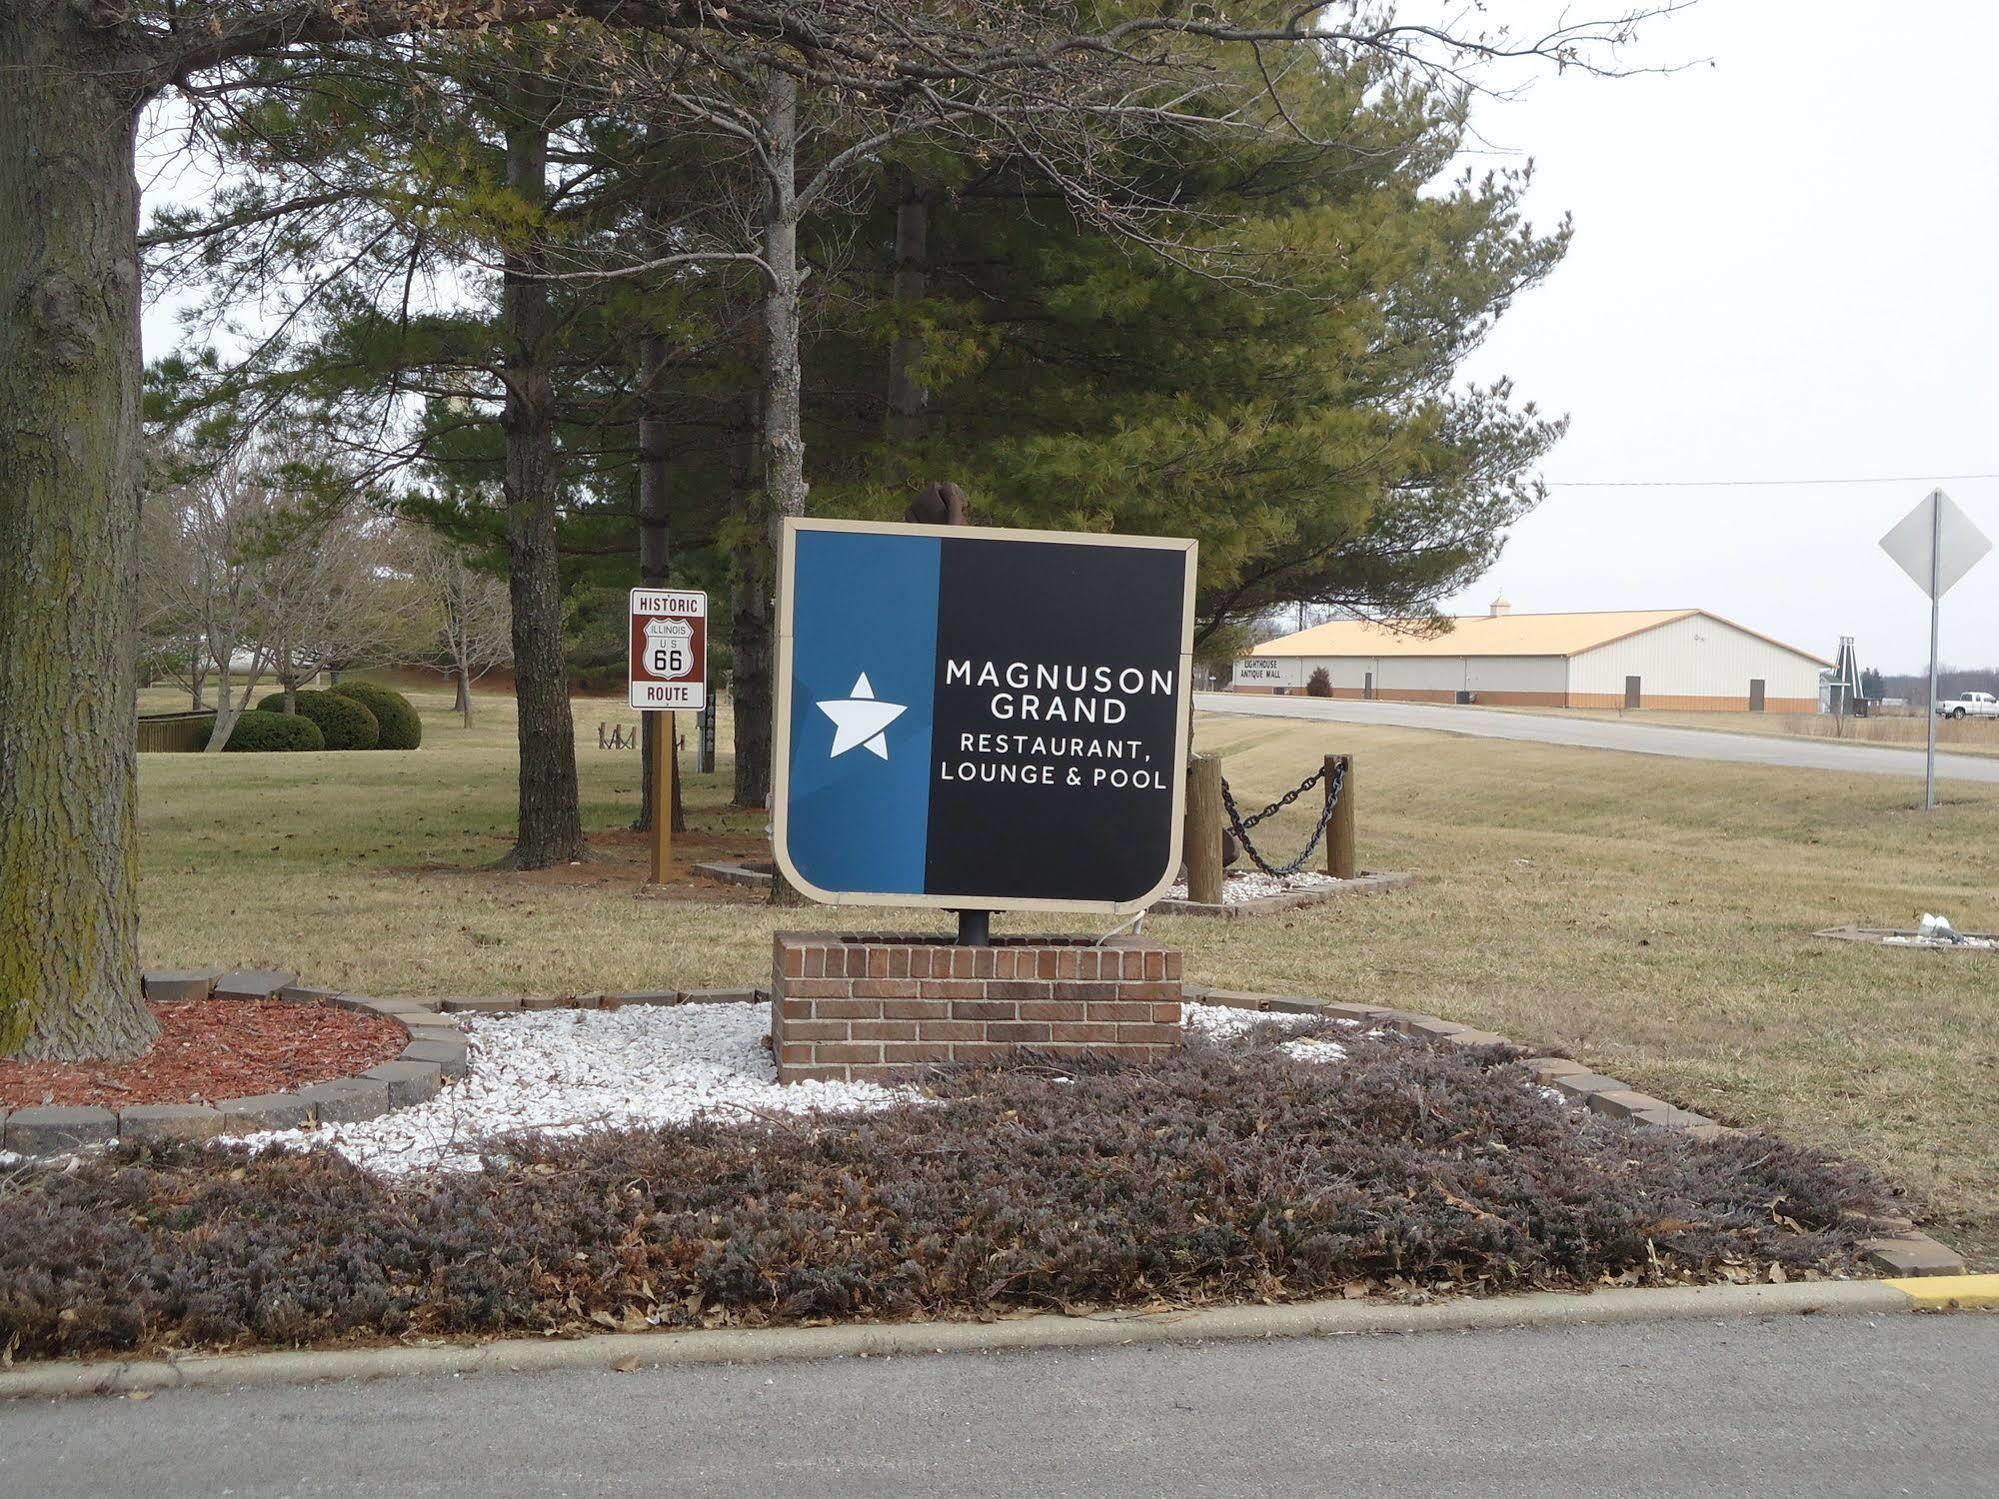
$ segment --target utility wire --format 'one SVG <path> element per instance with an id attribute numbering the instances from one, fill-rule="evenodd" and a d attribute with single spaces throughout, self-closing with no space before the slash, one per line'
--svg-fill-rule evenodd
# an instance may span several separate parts
<path id="1" fill-rule="evenodd" d="M 1999 479 L 1999 473 L 1962 473 L 1946 475 L 1913 475 L 1855 478 L 1683 480 L 1590 481 L 1545 480 L 1549 488 L 1642 488 L 1753 487 L 1928 483 Z"/>

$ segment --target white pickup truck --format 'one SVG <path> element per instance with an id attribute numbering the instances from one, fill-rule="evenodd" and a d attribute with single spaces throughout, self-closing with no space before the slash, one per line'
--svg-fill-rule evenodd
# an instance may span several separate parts
<path id="1" fill-rule="evenodd" d="M 1970 717 L 1999 718 L 1999 699 L 1992 694 L 1983 692 L 1970 692 L 1952 699 L 1938 701 L 1936 708 L 1937 714 L 1950 719 L 1962 719 Z"/>

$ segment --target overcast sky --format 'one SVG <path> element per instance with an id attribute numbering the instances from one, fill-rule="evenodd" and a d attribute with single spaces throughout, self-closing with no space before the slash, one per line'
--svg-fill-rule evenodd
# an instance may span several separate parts
<path id="1" fill-rule="evenodd" d="M 1877 0 L 1707 0 L 1649 29 L 1634 60 L 1713 59 L 1668 77 L 1547 77 L 1520 97 L 1487 102 L 1476 118 L 1491 146 L 1532 156 L 1537 168 L 1529 204 L 1537 223 L 1574 213 L 1574 247 L 1548 283 L 1516 304 L 1472 369 L 1479 378 L 1511 374 L 1523 395 L 1572 418 L 1571 432 L 1545 464 L 1551 497 L 1518 528 L 1496 568 L 1450 607 L 1480 613 L 1501 585 L 1518 611 L 1700 606 L 1828 657 L 1842 634 L 1855 634 L 1863 666 L 1917 671 L 1927 659 L 1927 605 L 1876 542 L 1932 485 L 1925 482 L 1713 488 L 1568 488 L 1574 481 L 1835 479 L 1999 473 L 1999 289 L 1999 94 L 1989 71 L 1999 48 L 1999 5 L 1987 0 L 1905 0 L 1889 19 Z M 1962 580 L 1944 602 L 1942 657 L 1960 666 L 1999 663 L 1999 553 Z M 1941 484 L 1987 535 L 1999 542 L 1999 478 Z"/>
<path id="2" fill-rule="evenodd" d="M 1518 611 L 1700 606 L 1829 657 L 1841 633 L 1855 634 L 1863 665 L 1917 671 L 1928 651 L 1925 601 L 1875 543 L 1930 487 L 1927 476 L 1999 473 L 1994 333 L 1999 331 L 1999 93 L 1989 74 L 1999 50 L 1999 4 L 1991 0 L 1902 0 L 1891 29 L 1877 0 L 1703 0 L 1645 30 L 1631 64 L 1704 60 L 1669 75 L 1605 79 L 1544 73 L 1511 97 L 1482 100 L 1474 119 L 1495 159 L 1536 161 L 1529 208 L 1538 223 L 1574 214 L 1574 247 L 1549 282 L 1519 301 L 1469 370 L 1476 379 L 1511 374 L 1521 395 L 1572 418 L 1571 432 L 1546 463 L 1551 498 L 1516 530 L 1497 568 L 1449 607 L 1479 613 L 1502 586 Z M 1943 658 L 1957 665 L 1999 664 L 1999 554 L 1973 571 L 1944 601 Z M 1584 487 L 1576 481 L 1867 479 L 1917 475 L 1897 483 L 1668 488 Z M 1986 533 L 1999 541 L 1999 478 L 1945 480 L 1944 487 Z M 169 310 L 155 307 L 145 320 L 149 358 L 173 343 Z M 1545 9 L 1540 0 L 1504 0 L 1486 11 L 1506 17 Z"/>

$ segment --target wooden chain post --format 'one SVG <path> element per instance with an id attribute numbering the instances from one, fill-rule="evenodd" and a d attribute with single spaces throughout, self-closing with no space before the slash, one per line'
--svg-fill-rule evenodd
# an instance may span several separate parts
<path id="1" fill-rule="evenodd" d="M 1324 761 L 1324 775 L 1329 786 L 1344 765 L 1344 782 L 1340 798 L 1335 806 L 1327 827 L 1325 840 L 1327 873 L 1337 879 L 1352 879 L 1357 877 L 1355 846 L 1355 781 L 1354 760 L 1351 755 L 1330 755 Z"/>
<path id="2" fill-rule="evenodd" d="M 655 884 L 666 884 L 670 873 L 673 812 L 672 744 L 673 713 L 654 710 L 646 715 L 650 719 L 652 751 L 652 832 L 650 881 Z"/>
<path id="3" fill-rule="evenodd" d="M 1190 760 L 1187 787 L 1184 832 L 1184 854 L 1187 870 L 1188 900 L 1214 905 L 1222 903 L 1224 807 L 1222 789 L 1222 758 L 1215 754 L 1195 754 Z"/>

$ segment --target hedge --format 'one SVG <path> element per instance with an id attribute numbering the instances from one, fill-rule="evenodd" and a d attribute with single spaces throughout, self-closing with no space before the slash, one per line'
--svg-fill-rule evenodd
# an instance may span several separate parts
<path id="1" fill-rule="evenodd" d="M 1326 698 L 1334 697 L 1334 692 L 1327 668 L 1319 667 L 1312 672 L 1306 685 L 1307 696 Z"/>
<path id="2" fill-rule="evenodd" d="M 294 694 L 297 714 L 318 726 L 328 750 L 357 750 L 375 748 L 378 741 L 379 727 L 374 714 L 363 704 L 330 692 L 306 690 Z M 282 713 L 284 709 L 284 694 L 280 692 L 269 695 L 258 704 L 260 710 Z"/>
<path id="3" fill-rule="evenodd" d="M 379 737 L 372 747 L 384 750 L 414 750 L 421 746 L 422 734 L 421 718 L 408 698 L 394 690 L 369 682 L 339 683 L 328 690 L 332 693 L 358 703 L 372 713 L 379 725 Z"/>
<path id="4" fill-rule="evenodd" d="M 243 711 L 238 717 L 231 735 L 223 748 L 225 752 L 317 751 L 325 748 L 324 737 L 316 724 L 304 717 L 257 709 Z"/>

